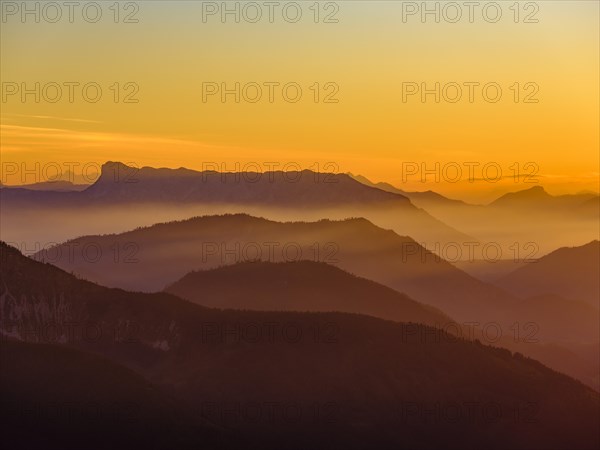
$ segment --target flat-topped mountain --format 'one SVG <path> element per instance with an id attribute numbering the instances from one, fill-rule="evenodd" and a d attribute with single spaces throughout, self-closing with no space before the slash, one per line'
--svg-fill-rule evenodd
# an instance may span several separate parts
<path id="1" fill-rule="evenodd" d="M 54 205 L 85 204 L 89 202 L 110 204 L 131 202 L 140 203 L 216 203 L 253 204 L 291 207 L 338 206 L 348 204 L 390 202 L 415 210 L 406 197 L 364 185 L 345 174 L 322 173 L 305 170 L 299 171 L 239 172 L 196 171 L 183 168 L 175 169 L 144 167 L 139 169 L 119 162 L 108 162 L 103 164 L 98 179 L 77 195 L 67 195 L 63 192 L 41 193 L 26 186 L 11 187 L 2 191 L 3 199 L 8 204 L 19 202 L 35 202 L 41 199 Z"/>
<path id="2" fill-rule="evenodd" d="M 100 176 L 91 186 L 80 192 L 36 191 L 14 188 L 0 190 L 1 212 L 4 239 L 10 242 L 62 241 L 68 238 L 90 232 L 89 224 L 94 224 L 103 234 L 157 222 L 148 218 L 158 216 L 165 220 L 181 219 L 195 215 L 231 212 L 241 212 L 268 217 L 278 220 L 318 220 L 323 218 L 340 219 L 351 217 L 366 217 L 378 224 L 396 230 L 433 246 L 437 243 L 471 241 L 475 239 L 450 227 L 414 205 L 405 196 L 364 185 L 345 174 L 321 173 L 310 171 L 233 172 L 197 171 L 182 168 L 174 169 L 144 167 L 139 169 L 116 162 L 103 164 Z M 43 236 L 32 231 L 27 219 L 32 215 L 47 224 Z M 70 235 L 63 232 L 65 221 L 77 231 Z M 137 214 L 130 214 L 134 207 Z"/>
<path id="3" fill-rule="evenodd" d="M 118 202 L 125 201 L 146 202 L 167 201 L 171 202 L 234 203 L 268 204 L 289 207 L 321 206 L 392 201 L 406 205 L 410 203 L 406 197 L 371 188 L 363 185 L 345 174 L 321 173 L 306 170 L 300 171 L 236 172 L 196 171 L 183 168 L 173 169 L 145 167 L 136 169 L 117 162 L 108 162 L 102 166 L 101 174 L 97 181 L 86 190 L 85 196 L 98 201 Z"/>

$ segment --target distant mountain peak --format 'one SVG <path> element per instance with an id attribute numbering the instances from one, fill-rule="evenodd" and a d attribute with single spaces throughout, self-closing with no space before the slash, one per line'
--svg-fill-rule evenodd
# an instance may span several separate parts
<path id="1" fill-rule="evenodd" d="M 531 200 L 534 201 L 547 200 L 555 197 L 547 192 L 543 186 L 537 185 L 535 186 L 521 190 L 504 194 L 490 204 L 493 205 L 501 205 L 516 201 L 527 201 Z"/>
<path id="2" fill-rule="evenodd" d="M 105 182 L 116 182 L 120 180 L 126 174 L 131 173 L 136 170 L 135 168 L 118 161 L 106 161 L 101 167 L 100 175 L 94 184 L 101 184 Z"/>
<path id="3" fill-rule="evenodd" d="M 138 168 L 118 161 L 107 161 L 102 167 L 100 176 L 86 193 L 96 199 L 103 198 L 107 201 L 151 201 L 190 202 L 253 203 L 285 205 L 325 205 L 371 203 L 395 201 L 408 208 L 412 207 L 406 197 L 395 193 L 387 192 L 362 184 L 346 174 L 315 172 L 307 169 L 295 171 L 237 172 L 200 171 L 183 168 L 178 169 L 145 167 Z"/>
<path id="4" fill-rule="evenodd" d="M 543 186 L 539 185 L 538 185 L 522 191 L 521 192 L 539 193 L 543 193 L 547 195 L 549 195 Z"/>
<path id="5" fill-rule="evenodd" d="M 518 191 L 506 194 L 506 195 L 523 196 L 538 196 L 542 195 L 547 196 L 551 196 L 545 189 L 542 185 L 537 185 L 532 187 Z"/>
<path id="6" fill-rule="evenodd" d="M 108 161 L 101 165 L 101 173 L 106 173 L 114 170 L 119 168 L 128 169 L 126 168 L 131 168 L 133 167 L 129 166 L 122 162 L 118 161 Z"/>

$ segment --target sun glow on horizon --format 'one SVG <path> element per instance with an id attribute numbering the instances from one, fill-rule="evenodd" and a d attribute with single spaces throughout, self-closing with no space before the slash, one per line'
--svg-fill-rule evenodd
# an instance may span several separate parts
<path id="1" fill-rule="evenodd" d="M 516 23 L 509 17 L 499 22 L 422 23 L 419 19 L 403 21 L 401 2 L 340 2 L 336 23 L 297 22 L 249 23 L 203 19 L 200 3 L 141 2 L 137 23 L 77 22 L 62 27 L 51 23 L 24 23 L 8 20 L 2 24 L 1 38 L 3 97 L 0 136 L 3 161 L 33 163 L 73 161 L 98 163 L 110 160 L 134 162 L 139 166 L 201 168 L 207 163 L 219 163 L 233 169 L 252 163 L 295 163 L 304 168 L 333 163 L 339 172 L 353 172 L 409 190 L 435 190 L 449 196 L 475 199 L 529 187 L 523 183 L 505 183 L 513 174 L 513 165 L 535 164 L 538 182 L 557 194 L 599 190 L 599 122 L 598 5 L 595 1 L 559 2 L 539 1 L 538 23 Z M 407 162 L 426 166 L 474 163 L 500 165 L 502 172 L 498 182 L 471 183 L 466 175 L 458 181 L 422 182 L 418 175 L 407 180 L 402 169 Z M 502 97 L 496 102 L 485 101 L 483 87 L 490 83 L 502 89 Z M 299 101 L 286 101 L 283 86 L 291 82 L 303 91 Z M 94 90 L 83 92 L 85 83 L 95 83 L 103 92 L 98 102 L 84 101 Z M 408 88 L 434 89 L 438 82 L 439 103 L 433 93 L 405 95 Z M 22 90 L 32 90 L 38 82 L 42 99 L 37 103 L 32 92 L 21 98 Z M 63 95 L 57 103 L 43 100 L 55 94 L 55 84 L 62 86 Z M 207 95 L 207 89 L 234 90 L 238 82 L 237 93 Z M 256 94 L 257 85 L 263 91 L 260 102 L 244 101 Z M 460 102 L 445 101 L 455 95 L 457 85 L 463 90 Z M 75 83 L 72 102 L 68 100 L 66 83 Z M 469 83 L 476 83 L 473 103 L 469 99 Z M 79 54 L 76 67 L 70 60 Z"/>

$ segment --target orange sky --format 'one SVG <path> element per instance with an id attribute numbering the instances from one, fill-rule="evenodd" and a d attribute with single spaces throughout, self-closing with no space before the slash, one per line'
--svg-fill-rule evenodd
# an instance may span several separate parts
<path id="1" fill-rule="evenodd" d="M 100 164 L 109 159 L 154 166 L 202 168 L 215 161 L 226 169 L 269 167 L 271 162 L 323 169 L 329 161 L 334 171 L 360 173 L 376 181 L 388 181 L 404 189 L 433 189 L 454 197 L 484 198 L 496 192 L 530 187 L 522 178 L 514 179 L 515 170 L 537 174 L 535 179 L 553 193 L 598 190 L 599 170 L 599 50 L 598 3 L 589 1 L 537 2 L 539 11 L 521 9 L 517 24 L 509 2 L 502 2 L 502 19 L 492 24 L 476 13 L 473 22 L 421 21 L 416 14 L 403 21 L 401 2 L 337 2 L 337 9 L 320 10 L 317 24 L 310 2 L 302 2 L 302 19 L 291 24 L 275 13 L 272 22 L 220 21 L 218 15 L 202 18 L 202 2 L 139 2 L 139 11 L 120 11 L 119 22 L 131 12 L 138 23 L 116 23 L 106 3 L 101 21 L 89 23 L 76 14 L 73 22 L 21 21 L 19 15 L 4 16 L 1 31 L 2 127 L 0 131 L 4 184 L 21 184 L 22 174 L 7 176 L 6 163 L 40 164 L 73 162 Z M 440 103 L 430 93 L 423 102 L 419 93 L 403 98 L 403 88 L 433 88 L 439 83 Z M 209 89 L 224 86 L 232 90 L 239 82 L 239 104 L 230 93 L 222 103 L 220 94 L 202 96 Z M 503 90 L 498 102 L 487 101 L 480 88 L 489 83 Z M 422 184 L 422 164 L 440 175 L 439 183 L 431 173 Z M 23 87 L 34 90 L 39 82 L 40 101 L 36 103 L 35 94 L 21 95 Z M 456 85 L 462 88 L 463 98 L 455 103 L 446 100 L 456 96 Z M 466 168 L 458 182 L 453 182 L 456 166 Z M 90 101 L 99 85 L 103 95 L 95 104 Z M 477 83 L 471 103 L 466 83 Z M 477 163 L 472 183 L 466 167 Z M 523 23 L 525 17 L 533 12 L 537 23 Z M 296 102 L 290 102 L 299 86 L 303 96 Z M 262 88 L 262 98 L 253 104 L 257 87 Z M 496 176 L 498 166 L 502 173 L 501 181 L 491 182 Z M 322 23 L 328 14 L 338 23 Z M 73 101 L 68 98 L 70 82 L 73 87 Z M 289 83 L 287 100 L 281 87 Z M 489 168 L 487 181 L 480 168 Z"/>

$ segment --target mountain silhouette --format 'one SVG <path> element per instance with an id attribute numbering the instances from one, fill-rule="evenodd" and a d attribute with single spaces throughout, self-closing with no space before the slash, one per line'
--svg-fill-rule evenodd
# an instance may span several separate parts
<path id="1" fill-rule="evenodd" d="M 586 192 L 570 195 L 551 195 L 541 185 L 504 194 L 487 205 L 476 205 L 449 199 L 431 191 L 416 193 L 405 192 L 386 184 L 374 184 L 363 177 L 354 177 L 363 183 L 406 196 L 417 206 L 423 208 L 434 217 L 446 224 L 471 236 L 475 236 L 480 244 L 475 247 L 474 258 L 462 258 L 466 261 L 479 260 L 493 260 L 488 264 L 490 272 L 497 268 L 496 261 L 513 260 L 520 262 L 541 256 L 563 246 L 581 245 L 593 239 L 597 239 L 600 220 L 600 196 L 596 193 Z M 486 255 L 483 248 L 487 245 L 501 248 L 499 254 Z M 465 245 L 466 241 L 456 241 Z"/>
<path id="2" fill-rule="evenodd" d="M 550 200 L 548 199 L 554 198 L 549 194 L 546 191 L 542 186 L 534 186 L 530 188 L 515 192 L 511 192 L 503 195 L 491 203 L 492 204 L 498 205 L 509 202 L 528 201 L 532 200 L 539 201 Z"/>
<path id="3" fill-rule="evenodd" d="M 251 261 L 205 271 L 191 272 L 165 289 L 166 292 L 205 306 L 226 309 L 241 309 L 271 311 L 316 311 L 329 312 L 334 311 L 364 314 L 400 322 L 413 322 L 442 327 L 452 321 L 449 317 L 432 307 L 421 304 L 394 290 L 371 281 L 354 276 L 336 267 L 321 262 L 307 261 L 276 263 L 261 261 Z"/>
<path id="4" fill-rule="evenodd" d="M 107 162 L 102 167 L 101 174 L 97 181 L 86 190 L 85 196 L 97 201 L 118 202 L 152 202 L 159 201 L 213 203 L 247 203 L 270 204 L 288 207 L 298 207 L 333 206 L 347 203 L 396 202 L 410 208 L 410 202 L 404 197 L 364 186 L 344 174 L 320 173 L 307 170 L 300 171 L 236 172 L 196 171 L 184 168 L 173 169 L 145 167 L 137 169 L 118 162 Z"/>
<path id="5" fill-rule="evenodd" d="M 66 236 L 61 232 L 62 226 L 48 226 L 44 240 L 58 242 L 70 237 L 91 232 L 86 226 L 91 223 L 97 225 L 102 224 L 101 233 L 114 232 L 116 224 L 128 223 L 130 227 L 150 225 L 146 217 L 159 210 L 170 211 L 162 217 L 172 220 L 205 213 L 241 212 L 270 217 L 277 220 L 318 220 L 325 217 L 336 219 L 360 216 L 365 217 L 382 226 L 395 229 L 420 241 L 434 243 L 473 241 L 475 239 L 448 226 L 425 211 L 413 205 L 407 197 L 364 185 L 345 174 L 321 173 L 305 170 L 300 171 L 236 172 L 195 171 L 183 168 L 173 169 L 144 167 L 139 169 L 117 162 L 107 162 L 102 166 L 100 175 L 94 183 L 81 192 L 45 192 L 13 188 L 0 190 L 4 238 L 8 242 L 38 241 L 42 238 L 30 231 L 22 218 L 32 214 L 47 223 L 63 222 L 66 215 L 72 228 L 77 224 L 77 232 Z M 134 206 L 139 214 L 130 214 Z"/>
<path id="6" fill-rule="evenodd" d="M 275 263 L 260 261 L 249 261 L 205 271 L 191 272 L 164 290 L 169 293 L 204 306 L 225 309 L 240 309 L 270 311 L 310 311 L 358 313 L 400 322 L 414 322 L 440 327 L 452 322 L 451 318 L 435 308 L 421 304 L 394 290 L 365 279 L 351 275 L 332 265 L 310 261 Z M 511 306 L 509 314 L 512 319 L 518 317 L 521 323 L 536 323 L 535 338 L 547 342 L 566 342 L 593 343 L 598 341 L 600 326 L 597 309 L 581 301 L 568 300 L 556 295 L 542 295 L 523 300 Z"/>
<path id="7" fill-rule="evenodd" d="M 37 191 L 55 191 L 60 192 L 79 191 L 83 191 L 90 186 L 87 184 L 76 184 L 70 181 L 60 180 L 50 181 L 40 182 L 29 184 L 17 185 L 13 186 L 5 185 L 0 184 L 0 188 L 5 189 L 23 189 Z"/>
<path id="8" fill-rule="evenodd" d="M 114 235 L 83 236 L 36 254 L 34 258 L 51 263 L 85 278 L 107 286 L 147 292 L 156 292 L 179 280 L 191 271 L 213 269 L 250 260 L 260 260 L 270 262 L 301 261 L 324 262 L 402 293 L 423 304 L 435 307 L 462 325 L 473 322 L 476 328 L 490 323 L 500 328 L 501 339 L 496 344 L 533 357 L 594 387 L 598 386 L 598 375 L 589 374 L 597 359 L 587 353 L 584 359 L 574 353 L 567 358 L 556 358 L 556 353 L 577 352 L 582 342 L 568 342 L 568 348 L 558 349 L 567 345 L 562 338 L 565 334 L 552 322 L 543 322 L 553 327 L 541 330 L 523 330 L 526 324 L 518 307 L 524 300 L 493 285 L 479 281 L 423 248 L 411 239 L 377 227 L 365 219 L 352 219 L 343 221 L 295 222 L 281 223 L 242 214 L 199 217 L 177 222 L 169 222 Z M 565 328 L 577 328 L 577 315 L 564 314 Z M 536 344 L 519 342 L 532 334 Z"/>
<path id="9" fill-rule="evenodd" d="M 496 284 L 520 296 L 532 296 L 546 294 L 555 294 L 571 300 L 581 300 L 598 309 L 600 304 L 600 289 L 598 278 L 600 271 L 600 241 L 595 240 L 585 245 L 577 247 L 564 247 L 540 258 L 534 263 L 527 264 L 511 273 L 497 280 Z"/>
<path id="10" fill-rule="evenodd" d="M 168 294 L 142 294 L 107 288 L 82 280 L 55 267 L 27 258 L 2 242 L 0 295 L 3 333 L 17 339 L 37 342 L 48 340 L 43 325 L 52 322 L 56 344 L 92 352 L 135 371 L 186 407 L 201 409 L 203 414 L 245 437 L 249 448 L 424 448 L 526 448 L 589 449 L 598 447 L 599 395 L 570 378 L 518 354 L 473 342 L 458 340 L 423 325 L 397 323 L 355 314 L 233 311 L 204 308 Z M 304 415 L 287 416 L 273 413 L 266 421 L 256 415 L 257 407 L 265 403 L 296 406 L 296 411 L 312 411 Z M 68 323 L 73 327 L 93 324 L 105 331 L 82 339 L 76 331 L 67 337 L 60 328 Z M 268 324 L 271 331 L 293 323 L 294 334 L 273 332 L 257 339 L 256 329 Z M 239 414 L 239 404 L 253 405 L 252 416 Z M 239 332 L 251 323 L 249 334 Z M 57 378 L 64 376 L 58 363 Z"/>
<path id="11" fill-rule="evenodd" d="M 385 191 L 402 195 L 410 199 L 412 203 L 427 210 L 430 206 L 449 205 L 457 206 L 469 204 L 461 200 L 451 199 L 431 190 L 423 191 L 407 191 L 397 188 L 391 184 L 386 182 L 382 182 L 374 183 L 367 178 L 361 175 L 354 175 L 350 173 L 348 175 L 365 185 L 377 188 Z"/>
<path id="12" fill-rule="evenodd" d="M 594 199 L 598 200 L 598 194 L 588 193 L 561 195 L 555 196 L 550 194 L 541 186 L 533 186 L 533 187 L 515 192 L 505 194 L 488 205 L 492 207 L 531 208 L 539 209 L 546 208 L 572 208 Z"/>
<path id="13" fill-rule="evenodd" d="M 378 227 L 362 218 L 339 221 L 323 220 L 316 222 L 278 222 L 241 214 L 198 217 L 182 221 L 159 224 L 116 235 L 83 236 L 38 253 L 34 258 L 49 262 L 83 277 L 107 286 L 147 292 L 156 292 L 193 270 L 208 269 L 249 259 L 258 259 L 276 262 L 291 260 L 311 260 L 334 264 L 344 270 L 387 286 L 404 293 L 412 298 L 440 309 L 455 319 L 476 321 L 495 320 L 518 299 L 497 287 L 477 280 L 425 249 L 412 239 Z"/>

